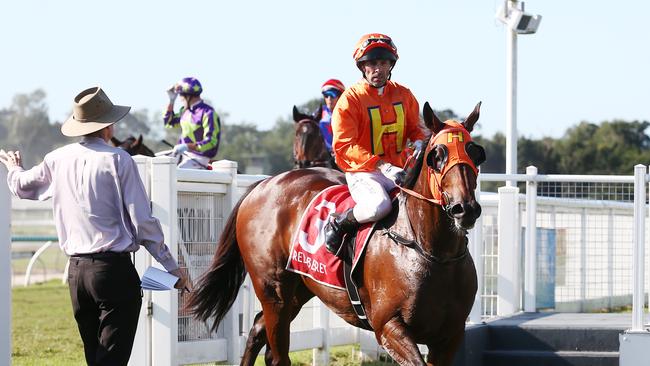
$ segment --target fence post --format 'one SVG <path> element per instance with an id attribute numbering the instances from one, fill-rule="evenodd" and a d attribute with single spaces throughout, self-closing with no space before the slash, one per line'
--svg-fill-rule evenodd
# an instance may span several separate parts
<path id="1" fill-rule="evenodd" d="M 235 161 L 224 160 L 220 160 L 213 163 L 212 164 L 213 171 L 218 171 L 231 174 L 231 183 L 228 190 L 226 194 L 226 201 L 229 205 L 229 207 L 224 207 L 224 218 L 228 216 L 228 215 L 239 200 L 240 195 L 238 191 L 238 182 L 237 175 L 238 163 Z"/>
<path id="2" fill-rule="evenodd" d="M 7 171 L 3 165 L 0 169 L 0 259 L 0 267 L 1 271 L 0 278 L 0 310 L 0 324 L 6 324 L 0 328 L 0 364 L 11 365 L 11 297 L 11 229 L 11 196 L 7 184 Z"/>
<path id="3" fill-rule="evenodd" d="M 650 332 L 643 326 L 644 296 L 644 279 L 645 271 L 644 267 L 645 255 L 645 235 L 646 179 L 647 167 L 640 164 L 634 166 L 634 218 L 633 283 L 632 327 L 619 336 L 620 352 L 619 363 L 622 366 L 638 366 L 647 365 L 647 354 L 650 347 Z"/>
<path id="4" fill-rule="evenodd" d="M 634 243 L 633 256 L 634 260 L 633 267 L 633 296 L 632 313 L 633 317 L 631 331 L 644 331 L 645 329 L 643 325 L 644 299 L 645 253 L 645 227 L 646 187 L 645 183 L 647 168 L 639 163 L 634 168 L 634 224 L 633 228 L 634 234 Z"/>
<path id="5" fill-rule="evenodd" d="M 177 171 L 175 158 L 167 157 L 157 157 L 152 159 L 151 174 L 151 191 L 152 213 L 160 222 L 164 235 L 166 243 L 174 257 L 178 258 L 177 236 L 178 232 L 177 215 L 177 188 L 176 179 Z M 156 291 L 151 294 L 152 302 L 152 332 L 155 336 L 152 340 L 152 355 L 151 359 L 153 365 L 176 365 L 178 338 L 178 295 L 176 290 L 169 291 Z"/>
<path id="6" fill-rule="evenodd" d="M 606 254 L 607 262 L 607 297 L 608 301 L 607 306 L 611 312 L 613 306 L 614 290 L 614 216 L 613 211 L 610 207 L 608 210 L 608 222 L 607 245 L 607 250 Z"/>
<path id="7" fill-rule="evenodd" d="M 582 208 L 580 212 L 580 230 L 581 234 L 580 245 L 580 307 L 580 312 L 584 312 L 586 307 L 587 293 L 587 227 L 586 229 L 587 222 L 586 217 L 587 215 L 586 208 Z"/>
<path id="8" fill-rule="evenodd" d="M 475 226 L 470 232 L 469 249 L 474 262 L 477 275 L 477 292 L 475 296 L 473 305 L 469 315 L 469 322 L 475 324 L 481 323 L 483 313 L 482 304 L 482 300 L 484 277 L 484 265 L 483 254 L 484 250 L 483 239 L 483 229 L 482 216 L 479 216 L 475 224 Z M 480 174 L 477 180 L 477 186 L 475 190 L 475 198 L 480 204 L 480 191 L 481 187 L 480 183 Z"/>
<path id="9" fill-rule="evenodd" d="M 529 165 L 526 169 L 527 180 L 526 187 L 526 233 L 524 259 L 525 257 L 524 272 L 524 312 L 536 312 L 536 301 L 537 257 L 536 234 L 536 215 L 537 211 L 536 207 L 537 185 L 536 179 L 537 173 L 537 168 Z"/>
<path id="10" fill-rule="evenodd" d="M 329 359 L 330 342 L 329 333 L 330 335 L 329 326 L 329 310 L 326 305 L 321 302 L 318 298 L 313 298 L 314 309 L 313 316 L 314 328 L 320 328 L 322 331 L 322 343 L 320 348 L 314 348 L 312 352 L 313 361 L 312 366 L 325 366 L 330 364 Z"/>
<path id="11" fill-rule="evenodd" d="M 151 291 L 143 291 L 142 305 L 139 316 L 138 325 L 134 341 L 133 350 L 129 361 L 129 365 L 134 366 L 151 366 L 151 350 L 152 344 L 151 315 L 149 311 L 151 307 Z M 149 198 L 151 197 L 151 183 L 150 174 L 151 158 L 139 155 L 133 157 L 138 169 L 139 174 Z M 136 270 L 141 278 L 144 272 L 151 264 L 151 256 L 143 247 L 135 253 L 134 263 Z"/>
<path id="12" fill-rule="evenodd" d="M 519 275 L 520 257 L 519 236 L 520 238 L 520 227 L 518 217 L 518 198 L 519 188 L 515 187 L 506 186 L 498 188 L 498 273 L 497 292 L 498 296 L 497 307 L 497 315 L 501 316 L 513 314 L 520 309 L 520 279 Z"/>
<path id="13" fill-rule="evenodd" d="M 246 296 L 244 289 L 240 287 L 238 295 L 231 308 L 225 316 L 222 322 L 224 328 L 225 336 L 228 340 L 228 351 L 227 349 L 228 364 L 239 364 L 241 357 L 241 345 L 240 343 L 242 331 L 247 334 L 247 330 L 240 330 L 240 318 L 242 324 L 244 323 L 245 309 L 243 309 L 243 303 L 242 298 Z M 231 181 L 227 192 L 224 199 L 223 211 L 224 223 L 239 199 L 237 172 L 238 163 L 234 161 L 223 160 L 212 163 L 213 171 L 221 171 L 231 174 Z"/>

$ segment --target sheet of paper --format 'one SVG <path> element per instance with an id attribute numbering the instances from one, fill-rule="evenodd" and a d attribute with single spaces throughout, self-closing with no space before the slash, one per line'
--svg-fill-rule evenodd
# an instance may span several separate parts
<path id="1" fill-rule="evenodd" d="M 174 288 L 174 286 L 179 278 L 167 272 L 154 267 L 149 267 L 145 272 L 142 278 L 141 285 L 143 289 L 154 290 L 169 290 Z"/>

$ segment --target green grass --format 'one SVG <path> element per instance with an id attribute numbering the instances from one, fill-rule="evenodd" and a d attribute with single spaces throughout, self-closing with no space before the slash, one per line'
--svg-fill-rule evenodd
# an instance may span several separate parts
<path id="1" fill-rule="evenodd" d="M 85 365 L 83 347 L 72 312 L 67 284 L 62 285 L 59 279 L 26 287 L 16 287 L 12 289 L 12 366 L 68 366 Z M 358 346 L 332 347 L 330 355 L 330 365 L 337 366 L 345 366 L 360 365 L 369 366 L 396 365 L 382 362 L 360 362 L 359 357 Z M 291 352 L 292 365 L 312 365 L 312 350 Z M 256 361 L 256 366 L 264 366 L 264 361 L 261 355 Z"/>
<path id="2" fill-rule="evenodd" d="M 60 279 L 46 283 L 24 287 L 17 287 L 12 290 L 12 365 L 49 366 L 85 365 L 82 344 L 73 315 L 67 286 L 61 284 Z"/>
<path id="3" fill-rule="evenodd" d="M 44 269 L 46 269 L 48 273 L 62 273 L 64 270 L 67 262 L 67 258 L 63 252 L 59 248 L 57 243 L 54 243 L 40 255 L 33 268 L 34 273 L 43 273 Z M 18 259 L 13 259 L 11 263 L 12 265 L 12 270 L 14 274 L 25 274 L 30 258 L 20 258 Z M 15 244 L 12 250 L 15 251 L 34 251 L 39 248 L 18 248 Z"/>
<path id="4" fill-rule="evenodd" d="M 361 361 L 359 358 L 359 345 L 349 345 L 347 346 L 342 346 L 332 347 L 330 350 L 330 366 L 357 366 L 361 365 L 366 366 L 395 366 L 396 364 L 381 362 L 371 362 Z M 307 350 L 303 351 L 292 352 L 290 355 L 292 365 L 301 366 L 312 366 L 312 350 Z M 263 366 L 265 365 L 263 357 L 259 355 L 254 366 Z"/>

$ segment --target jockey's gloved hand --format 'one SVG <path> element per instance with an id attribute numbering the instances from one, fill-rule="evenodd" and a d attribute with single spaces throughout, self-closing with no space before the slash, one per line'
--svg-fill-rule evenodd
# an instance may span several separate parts
<path id="1" fill-rule="evenodd" d="M 169 98 L 169 102 L 170 104 L 174 104 L 176 97 L 177 99 L 177 94 L 175 90 L 175 85 L 173 85 L 166 91 Z"/>
<path id="2" fill-rule="evenodd" d="M 174 146 L 172 153 L 174 155 L 179 155 L 187 151 L 188 151 L 188 145 L 184 143 L 182 143 Z"/>
<path id="3" fill-rule="evenodd" d="M 413 159 L 416 160 L 419 158 L 422 153 L 424 145 L 422 140 L 416 140 L 413 144 L 414 149 L 413 152 Z"/>
<path id="4" fill-rule="evenodd" d="M 385 176 L 393 181 L 396 185 L 400 186 L 404 181 L 406 176 L 406 172 L 401 168 L 393 165 L 389 163 L 384 162 L 377 166 L 381 173 Z"/>

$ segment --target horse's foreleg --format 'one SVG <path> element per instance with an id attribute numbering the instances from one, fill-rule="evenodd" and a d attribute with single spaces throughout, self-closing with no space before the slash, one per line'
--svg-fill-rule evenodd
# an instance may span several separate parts
<path id="1" fill-rule="evenodd" d="M 255 317 L 253 325 L 250 330 L 246 344 L 245 350 L 241 360 L 240 365 L 246 365 L 251 366 L 255 364 L 256 358 L 259 352 L 266 342 L 266 331 L 263 312 L 259 312 Z"/>
<path id="2" fill-rule="evenodd" d="M 393 318 L 382 327 L 375 332 L 377 340 L 385 349 L 392 358 L 400 365 L 404 366 L 408 365 L 419 366 L 424 366 L 426 365 L 420 353 L 417 345 L 413 340 L 402 320 L 398 318 Z"/>
<path id="3" fill-rule="evenodd" d="M 428 350 L 427 361 L 427 365 L 434 366 L 447 366 L 452 365 L 457 351 L 464 337 L 464 326 L 461 331 L 455 334 L 444 342 L 427 344 Z"/>

